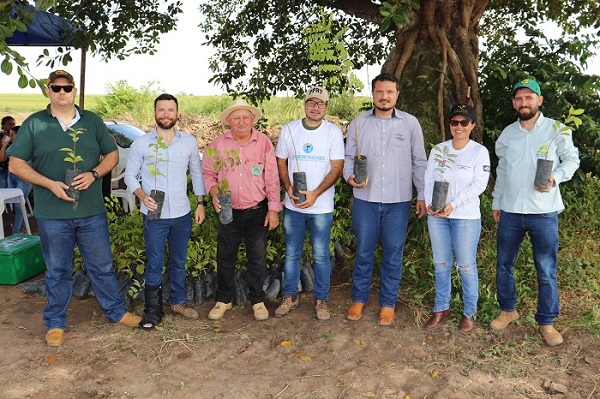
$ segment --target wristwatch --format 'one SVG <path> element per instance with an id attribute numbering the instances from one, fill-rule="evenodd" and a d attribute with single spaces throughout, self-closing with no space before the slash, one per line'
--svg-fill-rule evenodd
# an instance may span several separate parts
<path id="1" fill-rule="evenodd" d="M 89 171 L 91 172 L 95 180 L 97 180 L 99 177 L 99 175 L 97 171 L 93 170 Z"/>

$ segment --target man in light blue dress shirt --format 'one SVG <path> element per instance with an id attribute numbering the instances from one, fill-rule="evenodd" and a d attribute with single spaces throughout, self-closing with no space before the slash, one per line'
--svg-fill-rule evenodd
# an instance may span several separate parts
<path id="1" fill-rule="evenodd" d="M 187 318 L 198 319 L 198 312 L 185 304 L 185 289 L 187 249 L 192 227 L 191 208 L 187 193 L 187 173 L 189 169 L 194 193 L 197 197 L 198 205 L 194 212 L 194 221 L 199 224 L 205 220 L 203 197 L 205 190 L 202 178 L 200 159 L 196 138 L 190 134 L 179 131 L 175 126 L 180 117 L 177 100 L 174 96 L 165 93 L 158 96 L 154 103 L 156 126 L 155 130 L 135 140 L 131 147 L 125 172 L 125 181 L 127 188 L 139 198 L 143 215 L 143 226 L 146 251 L 145 284 L 145 310 L 140 326 L 144 329 L 153 329 L 163 318 L 162 299 L 162 272 L 165 256 L 165 242 L 169 247 L 169 264 L 167 268 L 170 284 L 170 301 L 172 311 Z M 157 210 L 157 203 L 149 194 L 154 188 L 165 193 L 163 206 L 158 219 L 147 218 L 148 211 Z M 156 149 L 160 136 L 165 148 Z M 138 180 L 137 175 L 141 173 L 141 184 Z"/>
<path id="2" fill-rule="evenodd" d="M 524 79 L 514 85 L 512 105 L 518 114 L 518 120 L 504 129 L 494 146 L 499 160 L 492 207 L 494 220 L 499 223 L 497 234 L 497 296 L 502 313 L 489 324 L 494 330 L 502 330 L 519 317 L 516 310 L 517 294 L 513 270 L 519 249 L 526 232 L 531 241 L 538 282 L 538 305 L 535 317 L 541 334 L 548 345 L 553 346 L 563 343 L 562 335 L 553 327 L 553 322 L 559 313 L 559 300 L 557 280 L 558 230 L 558 215 L 564 208 L 559 188 L 560 183 L 570 180 L 579 165 L 578 149 L 573 145 L 571 134 L 559 134 L 553 127 L 555 121 L 544 116 L 539 110 L 544 100 L 538 82 L 532 79 Z M 554 159 L 552 174 L 545 189 L 534 186 L 537 158 Z"/>

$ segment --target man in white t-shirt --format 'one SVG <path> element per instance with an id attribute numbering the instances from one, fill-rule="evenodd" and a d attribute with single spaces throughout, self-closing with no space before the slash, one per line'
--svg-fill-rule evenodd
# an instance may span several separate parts
<path id="1" fill-rule="evenodd" d="M 333 216 L 334 194 L 334 183 L 341 176 L 344 159 L 343 135 L 338 127 L 324 120 L 328 105 L 328 94 L 325 88 L 317 86 L 307 90 L 304 104 L 306 116 L 302 119 L 293 121 L 283 127 L 276 150 L 277 163 L 281 182 L 285 188 L 286 193 L 284 201 L 284 225 L 286 245 L 285 272 L 282 303 L 275 311 L 275 317 L 282 317 L 299 305 L 298 283 L 300 278 L 300 267 L 307 230 L 309 230 L 315 269 L 314 294 L 316 301 L 315 309 L 318 322 L 327 322 L 330 318 L 327 303 L 330 284 L 331 265 L 329 249 L 330 235 Z M 305 172 L 307 190 L 294 191 L 293 176 L 295 172 Z"/>

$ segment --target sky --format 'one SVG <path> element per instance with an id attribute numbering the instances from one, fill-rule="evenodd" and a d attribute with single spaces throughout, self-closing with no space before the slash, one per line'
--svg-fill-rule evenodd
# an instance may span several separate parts
<path id="1" fill-rule="evenodd" d="M 156 87 L 173 94 L 212 95 L 224 94 L 223 89 L 208 82 L 212 74 L 208 67 L 208 59 L 215 52 L 209 47 L 201 44 L 204 40 L 204 35 L 198 27 L 201 16 L 198 10 L 199 1 L 184 1 L 176 30 L 163 35 L 154 55 L 133 55 L 122 61 L 113 59 L 106 63 L 98 57 L 92 57 L 88 54 L 87 61 L 85 94 L 107 94 L 107 83 L 113 84 L 123 79 L 136 88 L 144 87 L 150 82 L 157 81 Z M 41 47 L 13 47 L 26 58 L 31 70 L 36 78 L 46 78 L 51 70 L 47 66 L 36 67 L 37 56 L 43 51 Z M 18 76 L 15 71 L 11 76 L 0 73 L 0 93 L 39 92 L 39 89 L 20 89 L 17 84 Z M 74 50 L 72 54 L 73 62 L 63 68 L 72 74 L 79 86 L 81 50 Z M 371 66 L 368 70 L 364 69 L 357 74 L 366 86 L 367 77 L 373 78 L 380 70 L 380 66 Z M 51 47 L 47 49 L 53 54 L 57 51 Z M 368 95 L 368 90 L 362 94 Z"/>
<path id="2" fill-rule="evenodd" d="M 189 1 L 185 0 L 182 7 L 184 12 L 179 16 L 179 22 L 175 30 L 163 35 L 154 55 L 133 55 L 122 61 L 113 59 L 106 63 L 98 57 L 92 57 L 88 54 L 87 61 L 85 94 L 107 94 L 107 84 L 114 84 L 121 80 L 126 80 L 128 84 L 136 88 L 144 87 L 150 82 L 157 82 L 154 87 L 173 94 L 218 95 L 225 93 L 223 89 L 208 82 L 212 74 L 208 67 L 208 59 L 213 53 L 212 49 L 201 44 L 205 39 L 198 26 L 201 16 L 198 10 L 199 1 Z M 13 47 L 27 59 L 31 70 L 36 78 L 47 78 L 50 70 L 47 66 L 36 67 L 36 58 L 43 50 L 39 47 Z M 18 75 L 14 72 L 8 76 L 0 72 L 0 93 L 8 93 L 39 92 L 39 89 L 20 89 L 17 84 Z M 361 94 L 369 96 L 368 82 L 381 71 L 379 64 L 355 72 L 366 87 Z M 81 50 L 74 50 L 72 54 L 73 60 L 65 69 L 71 73 L 79 83 Z M 600 74 L 600 56 L 589 62 L 588 73 Z M 55 54 L 56 48 L 48 48 L 51 54 Z"/>

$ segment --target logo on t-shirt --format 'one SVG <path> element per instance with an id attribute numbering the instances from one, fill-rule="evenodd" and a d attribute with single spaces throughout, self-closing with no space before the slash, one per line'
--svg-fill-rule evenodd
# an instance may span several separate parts
<path id="1" fill-rule="evenodd" d="M 483 165 L 483 171 L 486 172 L 490 172 L 491 168 L 490 169 L 490 165 Z"/>
<path id="2" fill-rule="evenodd" d="M 303 151 L 308 154 L 312 152 L 314 148 L 312 144 L 310 143 L 305 143 L 303 146 Z"/>

